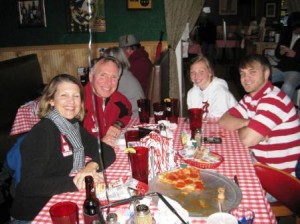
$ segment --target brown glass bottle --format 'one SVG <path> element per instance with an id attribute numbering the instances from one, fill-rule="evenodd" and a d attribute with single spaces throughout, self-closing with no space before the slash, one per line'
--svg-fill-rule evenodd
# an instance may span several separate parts
<path id="1" fill-rule="evenodd" d="M 85 224 L 92 224 L 94 220 L 95 221 L 98 221 L 99 219 L 98 215 L 99 211 L 99 200 L 97 199 L 94 185 L 94 181 L 92 176 L 86 176 L 85 178 L 86 194 L 86 198 L 83 205 L 83 210 L 84 220 Z"/>

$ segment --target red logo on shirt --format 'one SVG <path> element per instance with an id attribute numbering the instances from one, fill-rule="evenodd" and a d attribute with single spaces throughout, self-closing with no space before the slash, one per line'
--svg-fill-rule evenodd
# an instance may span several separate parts
<path id="1" fill-rule="evenodd" d="M 68 143 L 65 139 L 63 135 L 62 134 L 60 135 L 61 139 L 61 151 L 64 157 L 65 157 L 69 156 L 73 154 L 72 148 L 70 147 Z"/>

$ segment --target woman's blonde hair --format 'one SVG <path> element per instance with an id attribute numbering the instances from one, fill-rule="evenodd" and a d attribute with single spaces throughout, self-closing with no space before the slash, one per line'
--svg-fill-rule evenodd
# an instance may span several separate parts
<path id="1" fill-rule="evenodd" d="M 71 75 L 65 74 L 60 74 L 56 76 L 55 76 L 46 87 L 43 92 L 41 99 L 39 102 L 39 117 L 42 118 L 46 116 L 47 114 L 52 108 L 50 101 L 54 99 L 54 96 L 57 90 L 58 85 L 64 82 L 67 82 L 75 84 L 79 87 L 80 91 L 81 104 L 81 108 L 76 118 L 81 121 L 84 119 L 85 112 L 84 107 L 84 91 L 80 81 L 75 77 Z"/>
<path id="2" fill-rule="evenodd" d="M 212 79 L 215 75 L 213 67 L 210 61 L 209 60 L 209 59 L 202 55 L 199 55 L 195 57 L 191 60 L 189 68 L 189 72 L 190 74 L 190 70 L 191 66 L 199 62 L 203 62 L 211 73 L 212 74 L 212 78 L 211 76 Z"/>

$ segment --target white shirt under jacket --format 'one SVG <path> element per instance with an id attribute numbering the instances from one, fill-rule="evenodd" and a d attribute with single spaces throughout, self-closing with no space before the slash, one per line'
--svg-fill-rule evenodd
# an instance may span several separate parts
<path id="1" fill-rule="evenodd" d="M 207 101 L 208 105 L 208 112 L 207 117 L 220 117 L 230 108 L 236 105 L 237 101 L 231 93 L 228 88 L 227 82 L 225 80 L 215 77 L 214 77 L 211 83 L 206 89 L 202 91 L 199 87 L 195 85 L 188 91 L 187 96 L 187 103 L 188 109 L 193 108 L 203 108 Z"/>

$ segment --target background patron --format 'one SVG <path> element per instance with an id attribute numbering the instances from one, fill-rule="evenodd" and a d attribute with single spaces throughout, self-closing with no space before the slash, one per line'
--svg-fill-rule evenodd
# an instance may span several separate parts
<path id="1" fill-rule="evenodd" d="M 276 48 L 275 52 L 275 56 L 280 60 L 277 66 L 272 69 L 272 82 L 274 83 L 279 82 L 283 82 L 281 89 L 292 99 L 296 89 L 300 84 L 300 12 L 292 12 L 288 18 L 287 22 L 287 26 L 280 35 L 280 39 Z"/>
<path id="2" fill-rule="evenodd" d="M 122 65 L 123 68 L 118 87 L 118 91 L 125 95 L 130 102 L 132 106 L 132 112 L 134 116 L 138 116 L 138 111 L 137 100 L 145 98 L 145 95 L 140 83 L 136 78 L 131 72 L 129 69 L 130 68 L 130 64 L 126 56 L 121 48 L 116 47 L 112 47 L 105 50 L 103 54 L 105 56 L 110 56 L 114 57 L 119 60 Z"/>
<path id="3" fill-rule="evenodd" d="M 130 63 L 130 69 L 133 75 L 138 79 L 141 84 L 144 91 L 144 94 L 147 94 L 149 81 L 150 79 L 150 75 L 152 71 L 152 63 L 149 58 L 148 54 L 134 35 L 130 34 L 122 36 L 119 39 L 119 47 L 123 49 Z"/>

